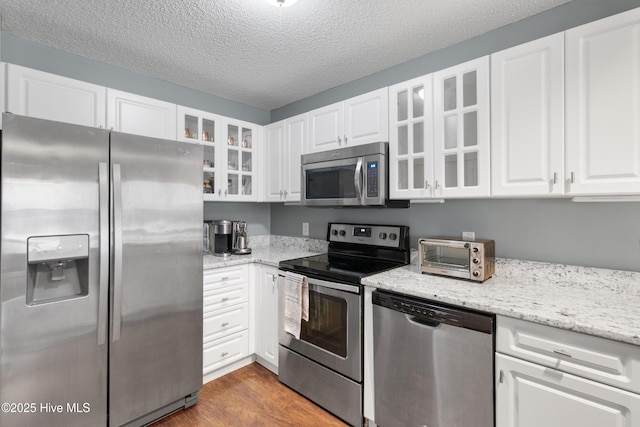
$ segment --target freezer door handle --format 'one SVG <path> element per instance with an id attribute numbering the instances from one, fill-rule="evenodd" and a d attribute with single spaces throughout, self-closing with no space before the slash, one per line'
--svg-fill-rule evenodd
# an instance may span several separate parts
<path id="1" fill-rule="evenodd" d="M 99 162 L 99 223 L 100 231 L 99 238 L 99 276 L 98 323 L 98 345 L 102 345 L 106 343 L 107 320 L 108 313 L 109 265 L 109 193 L 108 168 L 108 164 L 104 162 Z"/>
<path id="2" fill-rule="evenodd" d="M 121 325 L 122 293 L 122 266 L 123 262 L 122 251 L 122 238 L 123 234 L 122 229 L 122 204 L 121 181 L 121 169 L 120 164 L 113 164 L 113 213 L 114 267 L 113 272 L 114 276 L 113 283 L 113 330 L 112 341 L 115 342 L 120 339 Z"/>

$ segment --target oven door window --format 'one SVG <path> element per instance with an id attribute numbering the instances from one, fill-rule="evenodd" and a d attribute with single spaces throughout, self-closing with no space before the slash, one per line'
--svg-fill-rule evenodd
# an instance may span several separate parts
<path id="1" fill-rule="evenodd" d="M 309 290 L 309 321 L 301 321 L 301 330 L 300 339 L 342 357 L 347 357 L 347 302 L 343 299 Z"/>
<path id="2" fill-rule="evenodd" d="M 357 196 L 354 180 L 356 164 L 348 164 L 348 165 L 314 169 L 306 169 L 306 199 L 349 199 L 356 198 Z"/>

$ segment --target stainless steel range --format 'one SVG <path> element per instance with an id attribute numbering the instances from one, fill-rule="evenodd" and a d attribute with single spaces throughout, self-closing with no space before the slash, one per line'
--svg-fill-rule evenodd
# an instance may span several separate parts
<path id="1" fill-rule="evenodd" d="M 285 384 L 354 426 L 361 426 L 363 422 L 363 293 L 361 278 L 408 264 L 410 255 L 409 244 L 409 227 L 402 226 L 329 223 L 327 231 L 328 253 L 280 262 L 280 307 L 284 307 L 284 272 L 293 272 L 306 276 L 309 287 L 309 319 L 301 321 L 300 339 L 285 332 L 283 308 L 281 308 L 279 324 L 279 380 Z"/>

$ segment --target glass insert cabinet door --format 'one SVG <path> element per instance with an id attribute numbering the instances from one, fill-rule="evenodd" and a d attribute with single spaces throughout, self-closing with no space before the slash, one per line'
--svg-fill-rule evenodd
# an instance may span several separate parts
<path id="1" fill-rule="evenodd" d="M 221 117 L 214 114 L 185 107 L 178 106 L 178 124 L 177 139 L 183 141 L 203 145 L 203 192 L 205 200 L 213 200 L 220 197 L 222 193 L 218 179 L 221 164 L 218 146 L 221 141 L 221 127 L 220 125 Z"/>
<path id="2" fill-rule="evenodd" d="M 390 192 L 391 198 L 429 198 L 433 196 L 434 182 L 433 159 L 433 121 L 432 74 L 411 80 L 389 87 L 390 111 Z"/>
<path id="3" fill-rule="evenodd" d="M 226 141 L 224 147 L 226 163 L 226 185 L 223 186 L 223 192 L 227 199 L 253 200 L 257 199 L 256 184 L 256 173 L 255 169 L 256 161 L 256 148 L 257 126 L 252 124 L 241 122 L 229 122 L 225 124 Z"/>
<path id="4" fill-rule="evenodd" d="M 451 68 L 434 73 L 434 197 L 461 197 L 488 196 L 490 191 L 489 168 L 489 57 L 486 56 Z"/>

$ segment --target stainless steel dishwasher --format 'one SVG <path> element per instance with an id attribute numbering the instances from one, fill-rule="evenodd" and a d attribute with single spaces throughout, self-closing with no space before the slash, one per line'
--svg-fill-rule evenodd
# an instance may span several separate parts
<path id="1" fill-rule="evenodd" d="M 493 384 L 494 358 L 494 315 L 452 307 L 405 295 L 382 291 L 374 291 L 373 296 L 375 414 L 375 423 L 381 427 L 409 426 L 426 427 L 494 427 L 494 388 Z"/>

